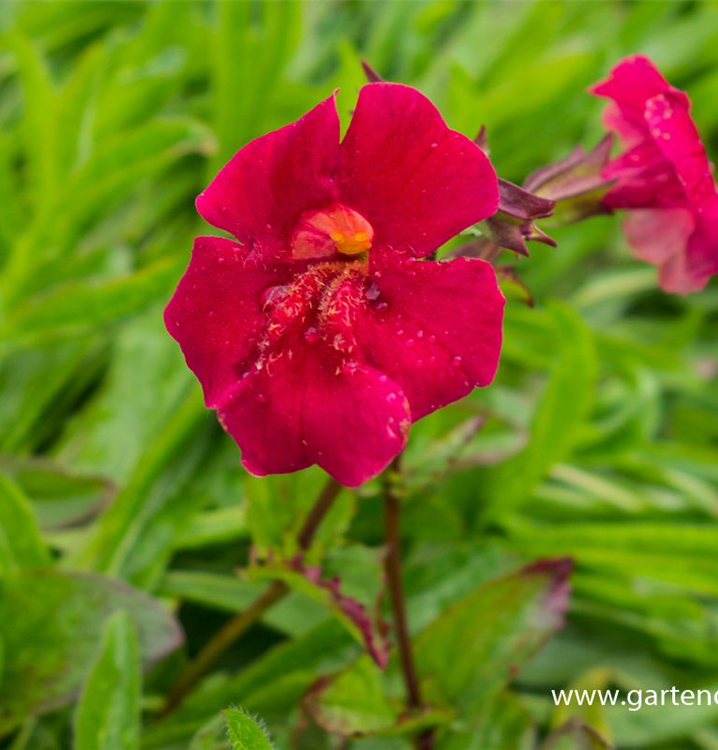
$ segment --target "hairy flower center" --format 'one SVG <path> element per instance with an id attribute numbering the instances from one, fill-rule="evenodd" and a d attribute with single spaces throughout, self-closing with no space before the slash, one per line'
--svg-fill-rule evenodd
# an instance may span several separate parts
<path id="1" fill-rule="evenodd" d="M 374 233 L 371 224 L 356 211 L 340 204 L 336 204 L 325 209 L 303 213 L 299 220 L 293 234 L 291 244 L 293 257 L 298 259 L 329 258 L 337 255 L 355 256 L 365 252 L 371 248 Z"/>
<path id="2" fill-rule="evenodd" d="M 349 361 L 357 345 L 353 328 L 356 312 L 369 304 L 371 299 L 367 294 L 366 264 L 359 259 L 345 263 L 334 261 L 317 263 L 299 275 L 289 284 L 267 289 L 263 296 L 263 309 L 267 317 L 265 333 L 259 345 L 260 355 L 255 365 L 258 369 L 286 354 L 291 358 L 292 348 L 298 341 L 313 345 L 321 340 Z"/>

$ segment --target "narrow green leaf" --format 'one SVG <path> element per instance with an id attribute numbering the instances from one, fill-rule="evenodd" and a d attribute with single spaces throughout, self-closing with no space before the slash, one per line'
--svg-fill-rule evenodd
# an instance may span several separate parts
<path id="1" fill-rule="evenodd" d="M 0 449 L 17 453 L 30 453 L 59 427 L 55 414 L 70 400 L 77 398 L 97 376 L 97 367 L 102 364 L 98 343 L 87 340 L 67 340 L 61 341 L 49 341 L 39 345 L 16 350 L 3 357 L 0 372 Z"/>
<path id="2" fill-rule="evenodd" d="M 22 85 L 23 97 L 23 134 L 25 138 L 25 148 L 30 160 L 33 190 L 44 200 L 52 200 L 58 185 L 57 140 L 58 135 L 55 116 L 57 109 L 57 94 L 54 88 L 47 62 L 33 43 L 23 35 L 16 33 L 10 35 L 10 45 L 15 56 Z"/>
<path id="3" fill-rule="evenodd" d="M 518 547 L 525 553 L 531 555 L 571 555 L 581 565 L 612 570 L 674 583 L 704 594 L 718 595 L 718 562 L 715 551 L 718 546 L 718 531 L 715 527 L 692 524 L 636 522 L 617 523 L 572 523 L 552 525 L 531 525 L 520 523 L 511 523 L 511 534 Z"/>
<path id="4" fill-rule="evenodd" d="M 79 561 L 97 571 L 129 580 L 139 585 L 146 585 L 162 572 L 156 568 L 171 556 L 174 530 L 182 531 L 196 510 L 202 498 L 196 495 L 179 502 L 175 495 L 189 480 L 207 446 L 207 432 L 199 429 L 202 413 L 201 395 L 194 388 L 178 406 L 176 413 L 159 436 L 156 442 L 139 463 L 128 483 L 96 526 L 85 548 L 78 553 Z M 168 528 L 173 530 L 169 537 L 166 532 Z M 187 449 L 187 453 L 181 454 L 181 448 Z"/>
<path id="5" fill-rule="evenodd" d="M 141 668 L 138 639 L 134 623 L 130 615 L 124 611 L 118 611 L 106 621 L 99 655 L 86 681 L 75 715 L 75 731 L 74 750 L 135 750 L 139 747 L 140 717 Z"/>
<path id="6" fill-rule="evenodd" d="M 191 527 L 186 530 L 176 542 L 176 549 L 197 549 L 223 543 L 235 542 L 248 539 L 248 532 L 245 506 L 234 506 L 205 512 L 197 515 L 193 518 Z M 236 465 L 232 471 L 237 472 Z"/>
<path id="7" fill-rule="evenodd" d="M 66 212 L 59 216 L 59 230 L 66 241 L 71 240 L 77 229 L 97 215 L 106 215 L 109 206 L 113 207 L 136 190 L 137 182 L 147 175 L 155 174 L 189 153 L 206 153 L 213 150 L 214 144 L 212 136 L 205 126 L 195 120 L 185 117 L 167 117 L 144 124 L 127 133 L 118 134 L 101 145 L 73 176 L 66 190 L 82 198 L 64 207 Z"/>
<path id="8" fill-rule="evenodd" d="M 566 306 L 557 304 L 551 309 L 558 349 L 557 357 L 546 389 L 535 414 L 531 428 L 531 437 L 525 449 L 513 458 L 500 465 L 492 475 L 489 490 L 491 513 L 505 512 L 507 507 L 526 501 L 553 465 L 567 458 L 576 442 L 592 401 L 597 373 L 596 357 L 591 333 L 579 316 Z"/>
<path id="9" fill-rule="evenodd" d="M 101 326 L 117 322 L 131 315 L 141 312 L 150 305 L 167 296 L 178 274 L 177 262 L 164 260 L 120 278 L 95 283 L 84 281 L 69 282 L 16 308 L 7 318 L 0 330 L 0 340 L 14 344 L 31 345 L 39 339 L 75 336 L 88 333 Z"/>
<path id="10" fill-rule="evenodd" d="M 297 553 L 297 536 L 307 514 L 327 481 L 326 474 L 316 467 L 292 474 L 257 478 L 247 475 L 244 483 L 247 501 L 247 523 L 257 557 L 278 560 L 293 558 Z M 319 551 L 326 548 L 343 536 L 356 510 L 355 496 L 349 492 L 342 492 L 324 519 L 315 537 L 310 556 L 315 560 Z"/>
<path id="11" fill-rule="evenodd" d="M 41 538 L 37 522 L 29 501 L 18 485 L 6 476 L 0 474 L 0 571 L 18 570 L 23 567 L 40 567 L 50 564 L 50 557 Z"/>
<path id="12" fill-rule="evenodd" d="M 266 3 L 254 7 L 250 4 L 224 0 L 215 6 L 218 26 L 212 41 L 211 73 L 214 90 L 213 100 L 216 104 L 215 127 L 220 143 L 220 149 L 212 166 L 213 171 L 239 147 L 261 133 L 261 123 L 268 104 L 277 86 L 278 79 L 295 48 L 301 32 L 301 6 L 296 3 Z"/>
<path id="13" fill-rule="evenodd" d="M 93 398 L 68 426 L 54 453 L 59 462 L 78 472 L 105 476 L 124 487 L 140 463 L 157 445 L 163 431 L 191 390 L 199 390 L 185 366 L 178 345 L 167 335 L 159 308 L 152 308 L 142 315 L 125 324 L 114 342 L 112 361 L 99 390 Z M 198 403 L 198 418 L 203 413 Z M 122 443 L 122 450 L 118 450 L 118 440 Z"/>
<path id="14" fill-rule="evenodd" d="M 77 60 L 70 76 L 58 96 L 56 125 L 59 134 L 57 160 L 60 173 L 67 176 L 88 157 L 94 145 L 92 136 L 97 107 L 96 99 L 98 92 L 102 90 L 103 79 L 105 75 L 107 48 L 99 43 L 87 48 L 81 58 Z"/>
<path id="15" fill-rule="evenodd" d="M 24 227 L 26 222 L 19 190 L 20 185 L 19 174 L 14 168 L 12 151 L 9 138 L 0 129 L 0 203 L 3 207 L 3 219 L 0 223 L 0 268 L 7 253 Z"/>
<path id="16" fill-rule="evenodd" d="M 62 465 L 41 457 L 22 457 L 9 454 L 0 454 L 0 471 L 12 478 L 26 495 L 37 517 L 41 530 L 50 530 L 72 525 L 89 518 L 110 501 L 115 492 L 114 486 L 104 478 L 96 475 L 85 475 L 72 472 Z"/>
<path id="17" fill-rule="evenodd" d="M 46 294 L 31 299 L 13 310 L 0 329 L 0 340 L 6 343 L 31 345 L 39 339 L 58 339 L 65 336 L 76 336 L 89 333 L 101 326 L 111 324 L 138 313 L 167 296 L 179 273 L 177 263 L 173 260 L 163 260 L 135 272 L 112 280 L 93 283 L 85 281 L 68 282 Z"/>
<path id="18" fill-rule="evenodd" d="M 267 589 L 266 584 L 254 583 L 236 577 L 196 571 L 171 570 L 165 575 L 159 594 L 164 597 L 171 597 L 228 612 L 236 613 L 245 609 Z M 261 621 L 281 632 L 294 636 L 302 635 L 327 618 L 327 613 L 325 607 L 302 595 L 291 593 L 266 612 Z"/>

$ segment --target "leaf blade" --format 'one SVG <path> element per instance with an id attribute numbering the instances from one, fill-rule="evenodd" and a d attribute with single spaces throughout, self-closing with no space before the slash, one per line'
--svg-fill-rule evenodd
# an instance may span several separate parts
<path id="1" fill-rule="evenodd" d="M 119 610 L 106 621 L 100 653 L 89 675 L 75 713 L 75 731 L 74 750 L 135 750 L 139 745 L 141 675 L 139 645 L 136 631 L 131 617 L 125 610 Z"/>

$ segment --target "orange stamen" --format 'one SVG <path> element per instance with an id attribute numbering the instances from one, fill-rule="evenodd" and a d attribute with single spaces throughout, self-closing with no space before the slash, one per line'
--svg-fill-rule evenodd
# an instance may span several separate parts
<path id="1" fill-rule="evenodd" d="M 373 229 L 367 220 L 356 211 L 340 204 L 335 204 L 329 208 L 304 214 L 299 221 L 292 240 L 292 253 L 295 258 L 328 258 L 338 252 L 345 255 L 354 256 L 365 252 L 372 247 Z"/>

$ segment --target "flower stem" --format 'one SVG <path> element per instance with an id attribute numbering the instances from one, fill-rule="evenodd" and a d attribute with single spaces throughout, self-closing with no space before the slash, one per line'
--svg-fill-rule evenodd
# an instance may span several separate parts
<path id="1" fill-rule="evenodd" d="M 401 568 L 400 501 L 395 490 L 396 474 L 401 470 L 400 457 L 397 457 L 392 463 L 386 477 L 384 486 L 385 532 L 387 551 L 385 566 L 390 595 L 399 654 L 407 696 L 407 701 L 409 709 L 419 709 L 423 705 L 420 687 L 412 652 L 406 610 Z M 416 744 L 417 750 L 430 750 L 433 746 L 433 732 L 427 729 L 418 736 Z"/>
<path id="2" fill-rule="evenodd" d="M 236 615 L 216 632 L 184 670 L 171 690 L 161 714 L 166 715 L 178 707 L 193 688 L 227 650 L 235 642 L 272 606 L 290 591 L 284 583 L 277 581 L 269 586 L 249 607 Z M 330 477 L 307 516 L 297 539 L 299 548 L 303 553 L 309 548 L 321 523 L 343 486 Z"/>

